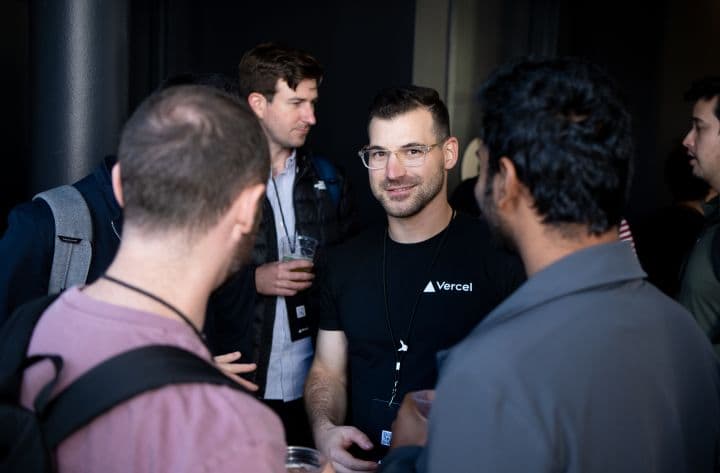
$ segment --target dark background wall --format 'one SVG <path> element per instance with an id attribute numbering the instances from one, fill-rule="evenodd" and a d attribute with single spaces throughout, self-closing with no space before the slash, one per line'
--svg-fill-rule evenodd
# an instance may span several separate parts
<path id="1" fill-rule="evenodd" d="M 681 101 L 682 92 L 692 77 L 720 71 L 715 46 L 720 25 L 720 3 L 716 0 L 659 0 L 651 4 L 614 0 L 476 0 L 317 1 L 295 2 L 284 0 L 261 2 L 207 0 L 61 0 L 67 2 L 127 2 L 127 26 L 127 60 L 124 95 L 126 115 L 168 75 L 186 71 L 235 73 L 241 53 L 260 41 L 282 40 L 313 52 L 326 67 L 326 77 L 321 87 L 318 123 L 309 140 L 310 146 L 343 167 L 353 182 L 364 221 L 383 217 L 368 191 L 366 173 L 354 151 L 366 142 L 366 108 L 373 94 L 382 86 L 424 81 L 422 74 L 413 76 L 413 57 L 423 59 L 425 71 L 435 69 L 447 82 L 448 103 L 457 114 L 473 107 L 470 89 L 480 83 L 493 66 L 517 54 L 549 51 L 584 56 L 605 66 L 625 91 L 634 119 L 638 161 L 628 211 L 630 218 L 647 213 L 668 201 L 661 177 L 662 160 L 685 131 L 690 108 Z M 4 229 L 7 212 L 14 205 L 42 189 L 33 188 L 31 155 L 38 144 L 32 142 L 33 104 L 39 94 L 32 86 L 37 80 L 31 52 L 37 40 L 38 9 L 31 6 L 51 0 L 9 0 L 0 5 L 0 40 L 4 66 L 3 83 L 6 124 L 3 128 L 3 170 L 0 174 L 0 232 Z M 461 32 L 451 14 L 472 7 L 475 14 L 471 22 L 464 18 Z M 446 38 L 449 45 L 436 48 L 419 47 L 425 37 Z M 469 81 L 457 64 L 474 61 L 480 64 Z M 419 5 L 448 14 L 416 19 Z M 474 118 L 468 113 L 462 139 L 470 139 Z M 86 158 L 89 166 L 100 160 L 103 152 L 114 152 L 114 145 Z M 471 31 L 474 48 L 457 46 Z M 466 82 L 466 89 L 453 88 L 461 78 Z M 451 55 L 434 60 L 436 55 L 448 50 Z M 59 159 L 53 156 L 35 156 L 35 159 Z M 56 81 L 54 88 L 67 86 Z M 116 137 L 118 130 L 106 130 Z M 46 54 L 55 54 L 51 45 Z"/>
<path id="2" fill-rule="evenodd" d="M 366 143 L 366 111 L 373 94 L 384 85 L 410 83 L 412 79 L 414 20 L 414 0 L 346 2 L 323 1 L 301 2 L 282 0 L 267 2 L 176 0 L 127 0 L 129 56 L 127 67 L 128 89 L 125 116 L 166 77 L 181 72 L 222 72 L 235 77 L 238 62 L 244 51 L 260 42 L 272 40 L 283 41 L 311 52 L 323 63 L 326 73 L 320 91 L 318 122 L 308 141 L 311 148 L 335 161 L 357 185 L 353 188 L 362 218 L 367 221 L 383 217 L 380 208 L 371 198 L 366 182 L 367 174 L 355 152 Z M 33 146 L 28 115 L 32 108 L 34 91 L 28 86 L 33 80 L 34 64 L 29 49 L 37 40 L 38 34 L 33 27 L 39 20 L 29 17 L 41 0 L 21 1 L 15 0 L 0 6 L 0 24 L 12 27 L 3 31 L 1 38 L 10 66 L 6 72 L 9 113 L 13 118 L 5 155 L 6 166 L 0 184 L 3 190 L 0 211 L 0 231 L 4 230 L 7 212 L 14 204 L 27 199 L 42 188 L 32 185 L 30 160 Z M 88 158 L 88 170 L 106 154 L 114 152 L 114 144 Z M 47 180 L 64 183 L 62 176 L 50 175 Z M 57 80 L 52 86 L 60 88 L 68 86 Z M 55 48 L 49 45 L 47 55 L 55 54 Z M 108 130 L 117 140 L 118 130 Z M 98 95 L 98 101 L 111 99 Z M 124 0 L 88 0 L 121 2 Z"/>

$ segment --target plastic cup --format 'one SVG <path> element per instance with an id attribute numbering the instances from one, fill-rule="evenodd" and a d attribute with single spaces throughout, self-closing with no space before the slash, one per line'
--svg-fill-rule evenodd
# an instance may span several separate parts
<path id="1" fill-rule="evenodd" d="M 327 464 L 325 456 L 317 450 L 308 447 L 288 446 L 287 451 L 285 464 L 287 473 L 321 473 Z"/>
<path id="2" fill-rule="evenodd" d="M 318 244 L 318 240 L 309 236 L 297 235 L 289 239 L 285 236 L 280 238 L 279 252 L 280 260 L 283 261 L 302 260 L 313 261 Z M 304 271 L 309 271 L 309 269 L 305 267 Z"/>

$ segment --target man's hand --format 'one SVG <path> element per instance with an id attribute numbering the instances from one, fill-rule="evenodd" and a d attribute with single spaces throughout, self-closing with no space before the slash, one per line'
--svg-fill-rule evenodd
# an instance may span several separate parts
<path id="1" fill-rule="evenodd" d="M 298 259 L 285 262 L 274 262 L 264 264 L 256 268 L 255 275 L 255 283 L 258 293 L 265 295 L 282 296 L 294 296 L 298 292 L 307 289 L 311 286 L 315 275 L 312 273 L 313 261 Z"/>
<path id="2" fill-rule="evenodd" d="M 320 450 L 324 453 L 331 463 L 337 473 L 347 473 L 369 471 L 375 471 L 378 466 L 377 462 L 361 460 L 354 457 L 348 451 L 352 444 L 356 444 L 364 450 L 369 450 L 374 447 L 366 435 L 356 428 L 349 426 L 339 426 L 329 425 L 316 432 L 316 442 Z"/>
<path id="3" fill-rule="evenodd" d="M 256 391 L 260 388 L 255 384 L 237 375 L 254 371 L 258 366 L 254 363 L 234 363 L 242 357 L 240 352 L 236 351 L 214 357 L 214 360 L 216 364 L 224 373 L 250 391 Z"/>
<path id="4" fill-rule="evenodd" d="M 392 425 L 392 441 L 391 448 L 406 446 L 426 446 L 428 433 L 427 416 L 429 412 L 430 406 L 435 394 L 434 390 L 426 390 L 407 393 L 404 398 L 395 420 Z"/>

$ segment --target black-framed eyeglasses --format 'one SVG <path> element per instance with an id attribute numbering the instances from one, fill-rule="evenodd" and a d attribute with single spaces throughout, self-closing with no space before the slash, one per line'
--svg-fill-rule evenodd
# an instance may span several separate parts
<path id="1" fill-rule="evenodd" d="M 358 153 L 364 165 L 369 169 L 373 170 L 382 169 L 386 167 L 391 154 L 395 154 L 405 167 L 414 167 L 421 166 L 424 162 L 427 155 L 431 149 L 442 144 L 443 141 L 437 143 L 428 145 L 415 145 L 405 146 L 395 150 L 390 150 L 379 147 L 368 147 L 361 149 Z"/>

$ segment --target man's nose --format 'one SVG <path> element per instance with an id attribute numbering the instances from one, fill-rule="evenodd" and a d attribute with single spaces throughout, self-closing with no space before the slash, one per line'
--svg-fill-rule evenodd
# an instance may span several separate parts
<path id="1" fill-rule="evenodd" d="M 403 163 L 398 156 L 396 152 L 389 152 L 388 160 L 386 164 L 386 177 L 391 180 L 402 176 L 406 174 L 406 169 Z"/>
<path id="2" fill-rule="evenodd" d="M 304 122 L 310 125 L 312 125 L 316 124 L 316 120 L 314 106 L 311 104 L 309 104 L 303 108 L 303 116 L 302 118 Z"/>
<path id="3" fill-rule="evenodd" d="M 691 149 L 694 144 L 694 129 L 691 129 L 686 135 L 682 143 L 688 150 L 692 150 Z"/>

